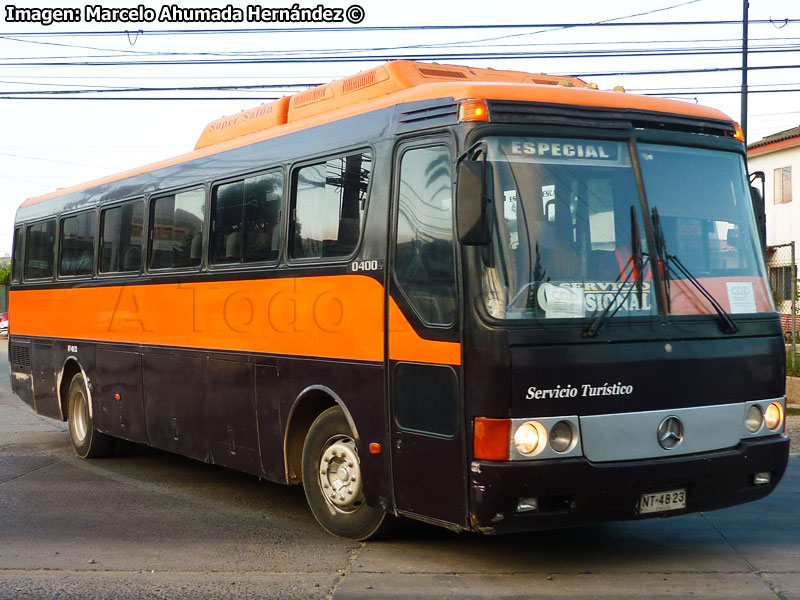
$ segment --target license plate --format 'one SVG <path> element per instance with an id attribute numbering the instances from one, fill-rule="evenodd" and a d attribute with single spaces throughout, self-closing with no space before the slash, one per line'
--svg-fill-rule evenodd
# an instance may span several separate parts
<path id="1" fill-rule="evenodd" d="M 639 514 L 646 514 L 684 509 L 686 506 L 686 489 L 684 488 L 649 494 L 643 494 L 640 499 L 639 506 Z"/>

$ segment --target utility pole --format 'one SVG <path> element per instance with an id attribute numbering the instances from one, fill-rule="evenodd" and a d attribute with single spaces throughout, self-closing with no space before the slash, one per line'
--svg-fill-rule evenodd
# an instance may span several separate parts
<path id="1" fill-rule="evenodd" d="M 748 69 L 747 65 L 748 55 L 748 18 L 749 0 L 743 0 L 743 32 L 742 37 L 743 41 L 742 46 L 742 77 L 741 100 L 741 126 L 746 141 L 747 138 L 747 102 L 748 86 L 747 79 Z"/>

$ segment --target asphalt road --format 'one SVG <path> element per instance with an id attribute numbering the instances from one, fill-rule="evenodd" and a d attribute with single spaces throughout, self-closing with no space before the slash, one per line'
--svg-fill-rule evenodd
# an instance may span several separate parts
<path id="1" fill-rule="evenodd" d="M 256 478 L 168 454 L 135 447 L 116 458 L 86 461 L 73 456 L 64 424 L 36 416 L 20 401 L 9 394 L 4 343 L 0 344 L 0 504 L 0 599 L 301 598 L 337 599 L 354 598 L 567 598 L 571 599 L 682 598 L 800 600 L 800 457 L 792 457 L 787 475 L 775 493 L 762 501 L 725 510 L 662 520 L 607 524 L 562 531 L 488 538 L 408 522 L 391 540 L 361 544 L 335 539 L 318 528 L 306 506 L 302 490 L 261 482 Z"/>

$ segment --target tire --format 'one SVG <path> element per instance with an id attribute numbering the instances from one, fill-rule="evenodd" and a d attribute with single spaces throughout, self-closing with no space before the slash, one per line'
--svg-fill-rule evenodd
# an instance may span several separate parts
<path id="1" fill-rule="evenodd" d="M 312 424 L 305 440 L 302 457 L 302 479 L 308 504 L 318 523 L 331 534 L 343 538 L 359 540 L 374 539 L 388 531 L 392 517 L 379 508 L 368 506 L 364 501 L 359 457 L 351 429 L 341 409 L 333 407 L 321 413 Z"/>
<path id="2" fill-rule="evenodd" d="M 90 414 L 89 397 L 84 375 L 78 372 L 72 379 L 69 390 L 68 403 L 68 420 L 70 437 L 76 454 L 81 458 L 98 458 L 110 455 L 114 446 L 114 438 L 95 430 Z"/>

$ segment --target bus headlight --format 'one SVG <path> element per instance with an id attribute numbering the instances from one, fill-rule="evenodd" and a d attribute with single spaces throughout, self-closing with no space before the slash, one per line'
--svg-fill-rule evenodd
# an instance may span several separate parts
<path id="1" fill-rule="evenodd" d="M 764 421 L 767 428 L 771 431 L 778 431 L 783 424 L 784 414 L 783 406 L 778 402 L 771 402 L 764 415 Z"/>
<path id="2" fill-rule="evenodd" d="M 749 432 L 754 433 L 758 432 L 762 427 L 764 420 L 764 414 L 761 406 L 757 404 L 752 404 L 748 410 L 746 416 L 746 426 Z"/>
<path id="3" fill-rule="evenodd" d="M 515 447 L 519 453 L 529 457 L 538 454 L 543 449 L 547 442 L 547 432 L 541 423 L 534 421 L 527 421 L 518 427 L 515 432 L 513 438 Z"/>
<path id="4" fill-rule="evenodd" d="M 553 450 L 559 453 L 563 453 L 569 451 L 574 447 L 577 440 L 577 436 L 572 424 L 567 421 L 560 421 L 551 428 L 549 436 L 550 440 L 550 445 Z"/>

